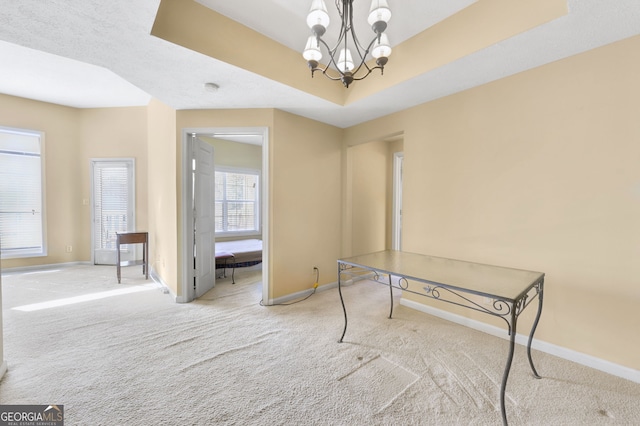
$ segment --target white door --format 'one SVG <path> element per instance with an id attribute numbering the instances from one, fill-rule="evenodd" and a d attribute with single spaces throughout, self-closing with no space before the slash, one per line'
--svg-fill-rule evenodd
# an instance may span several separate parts
<path id="1" fill-rule="evenodd" d="M 200 297 L 215 286 L 215 264 L 214 255 L 215 251 L 214 192 L 214 176 L 213 147 L 192 135 L 191 142 L 193 177 L 192 194 L 193 220 L 193 233 L 194 297 Z"/>
<path id="2" fill-rule="evenodd" d="M 134 198 L 134 159 L 128 159 L 97 159 L 91 160 L 92 182 L 91 203 L 92 207 L 92 243 L 94 264 L 116 265 L 116 232 L 130 232 L 135 230 Z M 121 261 L 127 261 L 136 259 L 135 245 L 122 246 L 121 253 Z"/>

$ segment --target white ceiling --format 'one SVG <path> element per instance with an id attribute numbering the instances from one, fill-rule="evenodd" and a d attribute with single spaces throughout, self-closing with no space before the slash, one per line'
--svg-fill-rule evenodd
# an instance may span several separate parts
<path id="1" fill-rule="evenodd" d="M 341 127 L 350 126 L 635 35 L 640 34 L 640 0 L 567 0 L 570 14 L 346 106 L 337 105 L 304 92 L 149 35 L 160 0 L 25 0 L 15 1 L 3 0 L 0 11 L 0 93 L 80 108 L 144 105 L 153 97 L 176 109 L 229 108 L 276 108 Z M 197 0 L 203 4 L 268 36 L 300 52 L 309 33 L 305 20 L 311 0 Z M 392 44 L 397 44 L 474 2 L 474 0 L 388 0 L 393 12 L 388 31 Z M 363 15 L 368 11 L 369 1 L 355 0 L 356 14 Z M 205 91 L 203 84 L 211 81 L 221 86 L 217 92 Z M 328 8 L 333 11 L 333 1 L 326 0 Z M 336 31 L 335 26 L 330 26 L 328 32 Z M 368 78 L 385 78 L 377 74 Z"/>

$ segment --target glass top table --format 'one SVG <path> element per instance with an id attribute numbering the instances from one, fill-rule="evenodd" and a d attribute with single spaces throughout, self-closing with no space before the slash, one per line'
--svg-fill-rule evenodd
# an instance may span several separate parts
<path id="1" fill-rule="evenodd" d="M 500 399 L 503 424 L 507 425 L 505 402 L 505 389 L 514 354 L 517 319 L 521 312 L 534 300 L 538 299 L 538 310 L 530 332 L 527 347 L 528 360 L 535 378 L 540 378 L 531 359 L 531 343 L 541 315 L 544 283 L 544 273 L 464 261 L 399 251 L 388 250 L 344 258 L 338 260 L 338 288 L 345 319 L 343 332 L 339 342 L 343 342 L 347 327 L 347 313 L 341 287 L 343 276 L 372 278 L 372 280 L 389 286 L 390 290 L 391 307 L 389 317 L 393 315 L 393 288 L 432 299 L 464 307 L 500 318 L 505 321 L 510 338 L 509 351 L 501 385 Z M 484 298 L 485 303 L 479 302 L 478 297 Z M 422 285 L 409 285 L 411 281 Z"/>
<path id="2" fill-rule="evenodd" d="M 365 267 L 381 272 L 398 276 L 417 281 L 441 285 L 488 297 L 494 297 L 514 302 L 543 277 L 543 273 L 476 263 L 398 251 L 382 251 L 342 259 L 338 261 L 343 264 Z"/>

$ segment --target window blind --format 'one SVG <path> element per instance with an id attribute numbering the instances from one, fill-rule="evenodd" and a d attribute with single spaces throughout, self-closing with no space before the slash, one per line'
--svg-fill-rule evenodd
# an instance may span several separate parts
<path id="1" fill-rule="evenodd" d="M 95 232 L 94 239 L 95 249 L 116 250 L 116 233 L 129 231 L 128 214 L 130 208 L 129 193 L 130 165 L 126 162 L 97 162 L 94 167 L 94 196 Z"/>
<path id="2" fill-rule="evenodd" d="M 259 176 L 257 172 L 215 171 L 215 232 L 259 232 Z"/>
<path id="3" fill-rule="evenodd" d="M 46 254 L 43 221 L 43 197 L 41 143 L 41 133 L 33 132 L 12 130 L 0 128 L 0 246 L 2 250 L 2 258 L 41 256 Z"/>

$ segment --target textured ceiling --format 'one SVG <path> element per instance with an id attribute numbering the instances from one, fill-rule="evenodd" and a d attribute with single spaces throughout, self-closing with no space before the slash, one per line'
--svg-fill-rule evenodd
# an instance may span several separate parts
<path id="1" fill-rule="evenodd" d="M 0 93 L 82 108 L 144 105 L 153 97 L 176 109 L 229 108 L 276 108 L 342 127 L 346 127 L 419 104 L 635 35 L 640 34 L 640 0 L 568 0 L 568 14 L 453 61 L 346 105 L 339 105 L 295 88 L 150 35 L 160 0 L 48 0 L 2 0 L 0 11 Z M 200 3 L 252 28 L 299 52 L 309 32 L 304 22 L 310 0 L 199 0 Z M 388 29 L 392 44 L 398 44 L 473 3 L 469 0 L 388 0 L 394 13 Z M 209 80 L 219 84 L 221 89 L 214 93 L 204 90 L 203 84 Z M 383 76 L 373 75 L 368 78 L 384 79 L 393 70 L 390 65 Z M 357 7 L 367 9 L 369 2 L 356 0 Z M 328 9 L 334 9 L 333 1 L 327 0 Z"/>

